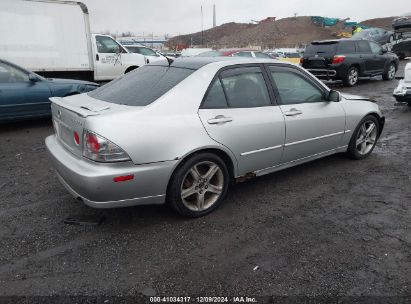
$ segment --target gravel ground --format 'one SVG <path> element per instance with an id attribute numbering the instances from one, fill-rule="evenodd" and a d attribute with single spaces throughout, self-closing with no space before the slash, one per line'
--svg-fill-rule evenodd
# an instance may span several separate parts
<path id="1" fill-rule="evenodd" d="M 411 214 L 409 205 L 411 201 L 411 108 L 396 102 L 391 95 L 397 81 L 387 82 L 374 79 L 362 81 L 357 87 L 347 89 L 338 85 L 331 85 L 341 91 L 375 98 L 386 115 L 386 127 L 373 154 L 364 161 L 353 161 L 342 155 L 336 155 L 233 186 L 221 208 L 204 218 L 189 220 L 181 218 L 164 206 L 146 206 L 109 210 L 94 210 L 72 199 L 56 178 L 45 153 L 44 138 L 53 132 L 50 120 L 44 120 L 4 125 L 0 127 L 0 296 L 41 296 L 52 295 L 75 296 L 137 296 L 154 294 L 165 296 L 201 295 L 206 296 L 230 295 L 323 296 L 372 296 L 375 302 L 381 296 L 411 298 L 411 263 Z M 105 222 L 98 226 L 79 226 L 63 224 L 63 218 L 81 216 L 106 216 Z M 395 303 L 401 298 L 391 298 Z"/>

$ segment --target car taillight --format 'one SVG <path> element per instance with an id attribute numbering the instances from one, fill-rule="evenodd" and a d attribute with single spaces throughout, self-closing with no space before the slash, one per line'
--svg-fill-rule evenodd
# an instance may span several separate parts
<path id="1" fill-rule="evenodd" d="M 332 65 L 333 64 L 339 64 L 343 62 L 344 62 L 345 58 L 345 56 L 343 55 L 337 55 L 333 57 Z"/>
<path id="2" fill-rule="evenodd" d="M 74 131 L 74 135 L 73 133 L 74 140 L 76 145 L 80 145 L 80 139 L 79 135 L 77 131 Z"/>
<path id="3" fill-rule="evenodd" d="M 304 59 L 302 56 L 300 59 L 300 65 L 303 65 L 304 61 Z"/>
<path id="4" fill-rule="evenodd" d="M 83 156 L 92 160 L 100 162 L 111 162 L 126 161 L 130 160 L 130 158 L 125 151 L 113 143 L 99 135 L 91 132 L 85 129 L 83 139 Z"/>

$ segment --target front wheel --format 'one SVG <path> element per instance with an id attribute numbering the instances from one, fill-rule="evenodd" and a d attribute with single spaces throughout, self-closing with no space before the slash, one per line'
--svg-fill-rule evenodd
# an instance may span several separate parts
<path id="1" fill-rule="evenodd" d="M 394 63 L 391 63 L 388 68 L 384 73 L 382 76 L 383 78 L 383 80 L 393 80 L 395 77 L 396 71 L 396 67 Z"/>
<path id="2" fill-rule="evenodd" d="M 357 84 L 359 76 L 359 71 L 357 67 L 352 67 L 348 70 L 347 74 L 343 80 L 343 84 L 346 86 L 353 86 Z"/>
<path id="3" fill-rule="evenodd" d="M 369 115 L 363 118 L 355 130 L 350 141 L 349 146 L 347 152 L 350 157 L 354 159 L 363 159 L 369 156 L 373 150 L 376 144 L 379 134 L 380 126 L 377 118 L 371 115 Z"/>
<path id="4" fill-rule="evenodd" d="M 228 188 L 230 177 L 227 167 L 221 158 L 214 154 L 210 153 L 202 153 L 193 156 L 182 164 L 173 175 L 170 184 L 167 198 L 175 210 L 181 215 L 194 218 L 205 215 L 213 211 L 220 205 L 226 194 Z"/>

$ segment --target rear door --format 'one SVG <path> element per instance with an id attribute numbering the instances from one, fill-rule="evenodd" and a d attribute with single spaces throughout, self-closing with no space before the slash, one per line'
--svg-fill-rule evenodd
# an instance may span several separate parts
<path id="1" fill-rule="evenodd" d="M 36 117 L 50 115 L 50 102 L 48 99 L 51 95 L 50 89 L 46 83 L 40 79 L 37 81 L 29 81 L 29 75 L 27 72 L 6 63 L 0 62 L 0 120 L 5 119 L 21 118 Z"/>
<path id="2" fill-rule="evenodd" d="M 237 158 L 240 174 L 251 172 L 271 167 L 280 163 L 285 136 L 285 129 L 284 120 L 280 107 L 274 104 L 272 92 L 267 88 L 268 75 L 262 69 L 260 65 L 251 65 L 232 68 L 223 70 L 213 81 L 205 97 L 199 112 L 200 118 L 210 137 L 229 148 Z"/>
<path id="3" fill-rule="evenodd" d="M 342 106 L 337 102 L 328 102 L 325 97 L 328 92 L 307 74 L 296 68 L 281 66 L 269 66 L 269 70 L 279 98 L 278 99 L 285 118 L 286 130 L 286 137 L 282 163 L 286 163 L 296 161 L 330 151 L 342 145 L 342 140 L 345 130 L 345 112 Z"/>

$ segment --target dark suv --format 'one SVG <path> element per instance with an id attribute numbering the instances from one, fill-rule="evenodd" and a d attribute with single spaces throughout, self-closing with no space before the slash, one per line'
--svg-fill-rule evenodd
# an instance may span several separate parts
<path id="1" fill-rule="evenodd" d="M 385 51 L 380 45 L 373 41 L 353 39 L 342 39 L 338 40 L 332 40 L 312 42 L 306 49 L 301 60 L 301 65 L 317 77 L 329 80 L 342 80 L 345 86 L 352 86 L 357 83 L 359 77 L 368 77 L 382 75 L 384 80 L 393 80 L 399 65 L 399 59 L 395 54 Z"/>

